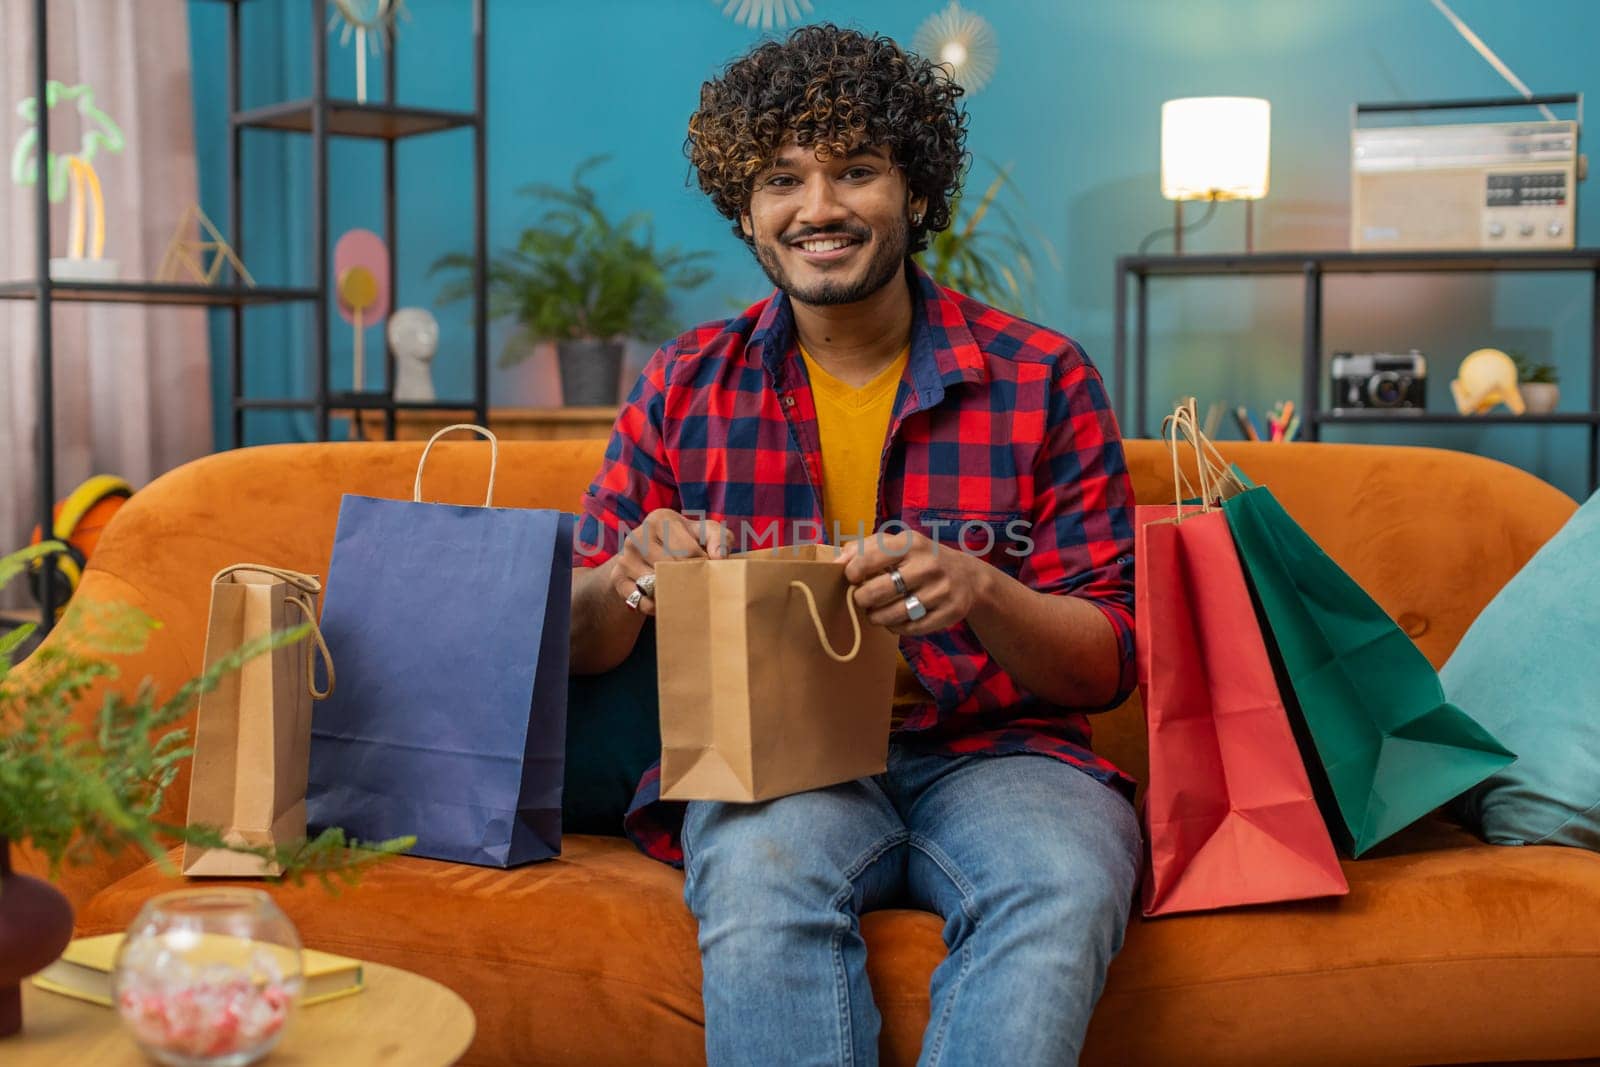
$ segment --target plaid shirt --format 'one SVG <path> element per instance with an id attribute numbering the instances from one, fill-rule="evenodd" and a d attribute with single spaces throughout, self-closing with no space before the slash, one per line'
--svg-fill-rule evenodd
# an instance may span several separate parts
<path id="1" fill-rule="evenodd" d="M 1117 637 L 1121 670 L 1114 708 L 1135 686 L 1132 490 L 1118 431 L 1100 376 L 1075 342 L 938 285 L 911 263 L 914 317 L 910 358 L 897 392 L 881 466 L 878 525 L 894 520 L 945 544 L 975 552 L 1037 592 L 1081 597 L 1104 612 Z M 822 540 L 822 468 L 815 405 L 798 352 L 790 300 L 778 290 L 736 318 L 693 328 L 654 353 L 619 414 L 600 471 L 585 495 L 575 537 L 574 565 L 597 566 L 619 551 L 622 528 L 637 529 L 650 511 L 664 507 L 721 521 L 737 535 L 743 522 L 767 539 L 754 547 Z M 1020 687 L 987 652 L 970 626 L 963 623 L 925 636 L 901 636 L 899 648 L 932 699 L 908 709 L 895 742 L 946 755 L 1040 753 L 1064 760 L 1132 797 L 1134 781 L 1090 750 L 1089 709 L 1050 705 Z M 625 820 L 628 835 L 650 856 L 679 865 L 682 804 L 659 801 L 659 763 L 646 772 Z"/>

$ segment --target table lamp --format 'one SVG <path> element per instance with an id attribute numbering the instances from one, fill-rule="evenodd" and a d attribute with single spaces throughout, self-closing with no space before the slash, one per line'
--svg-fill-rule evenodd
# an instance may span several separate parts
<path id="1" fill-rule="evenodd" d="M 1237 97 L 1195 97 L 1170 100 L 1162 105 L 1161 155 L 1161 186 L 1163 197 L 1175 201 L 1175 253 L 1183 253 L 1183 202 L 1190 200 L 1245 200 L 1245 251 L 1253 252 L 1253 201 L 1266 195 L 1268 188 L 1270 144 L 1270 104 L 1266 99 Z"/>

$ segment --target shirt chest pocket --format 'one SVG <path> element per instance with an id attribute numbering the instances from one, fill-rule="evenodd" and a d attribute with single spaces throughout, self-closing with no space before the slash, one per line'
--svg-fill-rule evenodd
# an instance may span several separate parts
<path id="1" fill-rule="evenodd" d="M 1028 534 L 1029 524 L 1026 515 L 1019 511 L 983 511 L 955 508 L 922 508 L 909 513 L 915 517 L 917 530 L 937 543 L 940 547 L 978 557 L 1008 573 L 1015 574 L 1033 544 Z"/>

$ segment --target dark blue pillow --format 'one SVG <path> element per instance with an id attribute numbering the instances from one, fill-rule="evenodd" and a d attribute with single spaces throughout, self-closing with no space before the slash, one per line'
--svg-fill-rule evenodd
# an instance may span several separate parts
<path id="1" fill-rule="evenodd" d="M 655 628 L 653 620 L 648 619 L 630 655 L 612 671 L 596 675 L 569 676 L 565 785 L 563 796 L 563 833 L 623 836 L 623 818 L 642 775 L 660 756 Z"/>

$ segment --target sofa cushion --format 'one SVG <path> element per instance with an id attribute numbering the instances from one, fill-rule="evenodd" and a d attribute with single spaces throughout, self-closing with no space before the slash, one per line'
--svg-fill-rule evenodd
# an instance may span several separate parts
<path id="1" fill-rule="evenodd" d="M 1517 761 L 1468 792 L 1459 806 L 1464 820 L 1496 844 L 1558 844 L 1600 850 L 1600 721 L 1595 696 L 1600 687 L 1600 553 L 1600 494 L 1595 494 L 1486 606 L 1440 673 L 1449 697 L 1520 756 Z"/>
<path id="2" fill-rule="evenodd" d="M 1347 898 L 1133 922 L 1091 1027 L 1084 1063 L 1284 1064 L 1435 1063 L 1600 1056 L 1600 1028 L 1591 993 L 1600 986 L 1600 855 L 1558 848 L 1498 849 L 1440 821 L 1428 820 L 1344 867 L 1352 890 Z M 681 899 L 682 875 L 637 853 L 625 841 L 577 835 L 556 861 L 503 871 L 404 858 L 369 872 L 362 884 L 332 899 L 317 885 L 270 888 L 312 946 L 393 964 L 433 977 L 461 993 L 476 1010 L 480 1029 L 467 1063 L 683 1064 L 701 1060 L 703 1020 L 694 924 Z M 944 953 L 936 917 L 914 911 L 884 911 L 864 917 L 871 978 L 884 1019 L 884 1062 L 913 1064 L 927 1017 L 927 980 Z M 79 916 L 81 934 L 122 929 L 145 899 L 180 882 L 151 865 L 99 893 Z"/>

